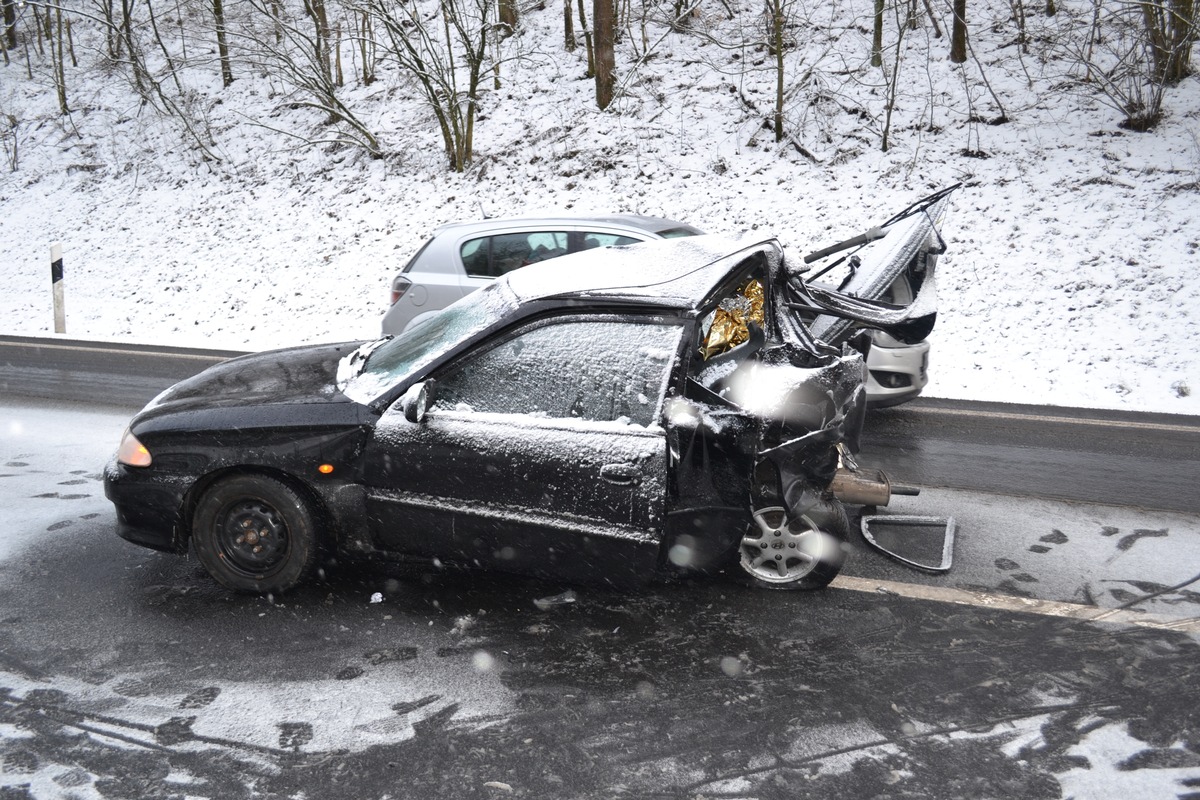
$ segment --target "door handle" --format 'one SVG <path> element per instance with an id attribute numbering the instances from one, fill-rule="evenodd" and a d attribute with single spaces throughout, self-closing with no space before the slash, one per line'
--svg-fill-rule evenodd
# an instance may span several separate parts
<path id="1" fill-rule="evenodd" d="M 600 470 L 600 476 L 603 480 L 617 485 L 634 484 L 639 483 L 641 478 L 641 471 L 635 464 L 623 463 L 603 465 Z"/>

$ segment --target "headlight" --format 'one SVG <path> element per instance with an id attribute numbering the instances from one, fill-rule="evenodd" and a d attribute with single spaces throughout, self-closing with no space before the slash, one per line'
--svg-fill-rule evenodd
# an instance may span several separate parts
<path id="1" fill-rule="evenodd" d="M 145 446 L 127 428 L 124 433 L 117 454 L 117 461 L 128 466 L 145 467 L 150 465 L 152 461 L 151 455 Z"/>

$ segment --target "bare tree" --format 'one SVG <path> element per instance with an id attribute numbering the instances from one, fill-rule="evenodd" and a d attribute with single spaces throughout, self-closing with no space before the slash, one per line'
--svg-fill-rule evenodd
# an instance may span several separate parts
<path id="1" fill-rule="evenodd" d="M 1194 0 L 1164 0 L 1160 2 L 1144 0 L 1140 4 L 1144 20 L 1146 35 L 1151 50 L 1155 80 L 1173 86 L 1189 74 L 1192 45 L 1197 37 L 1197 12 Z"/>
<path id="2" fill-rule="evenodd" d="M 120 58 L 123 41 L 119 33 L 119 23 L 114 4 L 116 0 L 94 0 L 93 4 L 99 15 L 98 21 L 102 24 L 105 34 L 106 54 L 109 59 L 114 61 Z"/>
<path id="3" fill-rule="evenodd" d="M 890 147 L 890 141 L 892 118 L 897 99 L 904 48 L 903 41 L 906 33 L 910 28 L 909 24 L 912 14 L 907 3 L 900 3 L 894 6 L 897 33 L 891 70 L 884 68 L 884 75 L 886 83 L 886 92 L 885 115 L 881 141 L 881 150 L 887 152 Z M 901 17 L 902 13 L 906 12 L 907 16 Z"/>
<path id="4" fill-rule="evenodd" d="M 1184 34 L 1170 46 L 1161 22 L 1168 25 L 1169 6 L 1160 6 L 1148 12 L 1145 0 L 1093 0 L 1090 24 L 1070 26 L 1056 45 L 1084 69 L 1086 82 L 1095 85 L 1106 103 L 1124 115 L 1121 125 L 1129 130 L 1146 131 L 1155 127 L 1161 117 L 1165 88 L 1178 69 L 1186 70 L 1186 62 L 1177 62 L 1184 52 L 1190 53 L 1190 42 Z"/>
<path id="5" fill-rule="evenodd" d="M 287 7 L 280 9 L 274 0 L 250 0 L 249 5 L 265 26 L 248 26 L 237 31 L 233 47 L 240 58 L 290 85 L 294 91 L 290 101 L 294 105 L 312 109 L 325 114 L 324 123 L 332 128 L 332 134 L 313 137 L 297 136 L 311 144 L 328 143 L 359 147 L 376 156 L 382 153 L 375 134 L 338 95 L 338 89 L 332 69 L 331 46 L 327 17 L 318 12 L 311 0 L 305 0 L 303 12 L 308 22 L 290 13 Z"/>
<path id="6" fill-rule="evenodd" d="M 363 85 L 370 86 L 376 79 L 376 50 L 377 44 L 374 37 L 374 27 L 372 17 L 364 11 L 360 11 L 356 16 L 359 24 L 358 37 L 358 45 L 362 61 L 362 70 L 361 77 Z"/>
<path id="7" fill-rule="evenodd" d="M 66 60 L 69 54 L 74 67 L 76 60 L 71 35 L 72 15 L 103 29 L 106 55 L 117 65 L 124 68 L 134 91 L 146 106 L 165 117 L 175 120 L 182 128 L 182 132 L 209 161 L 220 161 L 213 149 L 214 143 L 194 91 L 185 91 L 179 78 L 176 58 L 158 26 L 152 3 L 148 0 L 143 3 L 126 0 L 96 0 L 91 4 L 92 12 L 84 6 L 69 10 L 55 0 L 26 0 L 32 12 L 43 11 L 39 16 L 39 31 L 48 40 L 51 71 L 61 113 L 70 114 L 66 81 Z M 170 74 L 173 89 L 159 77 Z M 155 44 L 161 55 L 161 62 L 152 53 Z"/>
<path id="8" fill-rule="evenodd" d="M 324 0 L 305 0 L 305 13 L 312 21 L 314 28 L 314 37 L 310 40 L 313 53 L 310 63 L 322 74 L 317 79 L 325 83 L 333 84 L 333 77 L 331 61 L 330 26 Z"/>
<path id="9" fill-rule="evenodd" d="M 381 60 L 392 62 L 415 80 L 437 121 L 450 167 L 454 171 L 462 172 L 472 160 L 474 126 L 480 101 L 479 88 L 488 64 L 489 45 L 494 29 L 491 0 L 439 0 L 430 14 L 414 0 L 367 0 L 365 8 L 386 31 L 388 42 L 381 45 Z"/>

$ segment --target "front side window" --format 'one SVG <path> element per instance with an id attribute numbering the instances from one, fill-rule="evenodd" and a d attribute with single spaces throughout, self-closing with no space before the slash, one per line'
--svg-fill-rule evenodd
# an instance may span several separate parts
<path id="1" fill-rule="evenodd" d="M 460 249 L 460 255 L 466 272 L 470 277 L 495 278 L 519 267 L 565 255 L 568 250 L 568 232 L 536 231 L 523 233 L 508 233 L 482 237 L 465 242 Z"/>
<path id="2" fill-rule="evenodd" d="M 645 426 L 654 425 L 683 330 L 679 325 L 612 321 L 573 320 L 553 322 L 524 330 L 500 345 L 468 357 L 439 380 L 434 410 L 525 415 L 550 418 L 573 418 L 597 421 L 620 421 Z"/>

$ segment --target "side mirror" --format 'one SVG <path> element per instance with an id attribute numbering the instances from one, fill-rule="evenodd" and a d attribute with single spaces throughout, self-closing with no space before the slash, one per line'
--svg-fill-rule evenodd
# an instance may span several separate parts
<path id="1" fill-rule="evenodd" d="M 406 419 L 411 423 L 418 424 L 422 422 L 433 401 L 433 390 L 436 384 L 432 379 L 412 385 L 400 399 L 401 409 Z"/>

